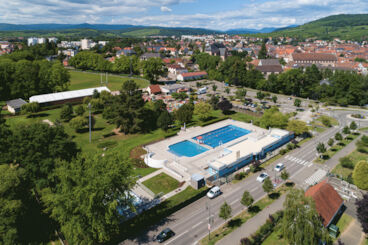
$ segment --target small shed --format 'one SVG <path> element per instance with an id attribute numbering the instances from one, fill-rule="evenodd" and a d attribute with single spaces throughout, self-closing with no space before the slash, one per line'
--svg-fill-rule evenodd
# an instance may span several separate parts
<path id="1" fill-rule="evenodd" d="M 191 177 L 191 184 L 193 188 L 198 189 L 203 188 L 201 187 L 205 186 L 205 181 L 203 176 L 199 174 L 193 174 Z"/>
<path id="2" fill-rule="evenodd" d="M 25 104 L 27 104 L 27 102 L 20 98 L 12 100 L 6 102 L 8 111 L 14 114 L 19 112 L 21 111 L 21 107 Z"/>

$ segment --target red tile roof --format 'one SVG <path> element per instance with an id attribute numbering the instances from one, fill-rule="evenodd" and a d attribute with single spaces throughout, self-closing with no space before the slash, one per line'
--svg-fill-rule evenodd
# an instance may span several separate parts
<path id="1" fill-rule="evenodd" d="M 188 77 L 203 76 L 207 76 L 207 72 L 203 71 L 199 71 L 201 72 L 194 72 L 182 73 L 181 75 L 184 77 Z"/>
<path id="2" fill-rule="evenodd" d="M 315 202 L 317 211 L 320 215 L 322 217 L 324 226 L 328 226 L 335 215 L 343 203 L 343 200 L 333 187 L 329 184 L 325 180 L 316 185 L 312 186 L 306 191 L 305 196 L 313 198 Z"/>
<path id="3" fill-rule="evenodd" d="M 337 57 L 336 56 L 332 54 L 316 53 L 293 53 L 292 56 L 294 61 L 337 61 Z"/>
<path id="4" fill-rule="evenodd" d="M 152 94 L 161 93 L 161 90 L 159 85 L 150 85 L 149 87 L 151 91 Z"/>

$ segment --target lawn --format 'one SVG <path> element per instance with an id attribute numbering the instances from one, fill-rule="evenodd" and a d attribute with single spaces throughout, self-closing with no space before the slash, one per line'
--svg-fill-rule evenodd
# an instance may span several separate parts
<path id="1" fill-rule="evenodd" d="M 75 90 L 89 88 L 94 87 L 105 86 L 105 82 L 106 78 L 105 74 L 103 72 L 102 79 L 103 83 L 101 86 L 101 74 L 97 73 L 91 73 L 87 72 L 77 71 L 69 70 L 70 76 L 70 83 L 69 90 Z M 123 76 L 108 74 L 108 82 L 107 86 L 111 91 L 115 91 L 120 90 L 122 85 L 125 81 L 133 79 L 137 83 L 140 88 L 144 88 L 149 86 L 149 81 L 142 78 L 137 78 L 131 77 L 131 78 Z"/>
<path id="2" fill-rule="evenodd" d="M 239 214 L 235 216 L 229 221 L 224 224 L 217 229 L 212 232 L 210 241 L 207 236 L 203 238 L 200 242 L 200 244 L 205 245 L 214 245 L 224 237 L 229 234 L 236 229 L 253 217 L 259 212 L 274 202 L 277 198 L 271 198 L 267 195 L 257 202 L 253 204 L 252 208 L 253 212 L 248 212 L 246 209 Z M 277 189 L 273 192 L 277 194 L 276 197 L 278 197 L 286 193 L 291 187 L 283 185 Z"/>
<path id="3" fill-rule="evenodd" d="M 166 194 L 178 188 L 179 186 L 179 182 L 175 179 L 164 173 L 161 173 L 143 182 L 144 185 L 152 191 L 156 195 L 160 193 Z"/>
<path id="4" fill-rule="evenodd" d="M 262 244 L 263 245 L 276 245 L 274 244 L 281 245 L 288 245 L 288 242 L 284 239 L 279 237 L 283 234 L 282 233 L 281 226 L 276 226 L 274 231 L 266 238 Z"/>
<path id="5" fill-rule="evenodd" d="M 349 215 L 345 213 L 343 213 L 343 214 L 338 221 L 336 225 L 339 229 L 339 233 L 342 234 L 344 231 L 349 225 L 353 220 L 353 219 L 354 218 Z"/>

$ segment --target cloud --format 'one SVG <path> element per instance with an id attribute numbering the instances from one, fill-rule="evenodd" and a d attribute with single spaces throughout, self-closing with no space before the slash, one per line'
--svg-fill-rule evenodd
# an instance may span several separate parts
<path id="1" fill-rule="evenodd" d="M 161 8 L 160 8 L 162 12 L 172 12 L 172 9 L 169 8 L 165 6 L 161 6 Z"/>
<path id="2" fill-rule="evenodd" d="M 308 22 L 326 16 L 343 13 L 368 13 L 368 0 L 293 0 L 267 0 L 261 1 L 247 0 L 239 7 L 234 5 L 234 9 L 225 11 L 219 6 L 217 10 L 212 5 L 211 12 L 205 12 L 206 8 L 188 8 L 193 0 L 77 0 L 20 0 L 0 1 L 0 23 L 109 23 L 177 27 L 197 27 L 220 30 L 239 28 L 253 28 L 258 29 L 266 27 L 281 27 Z M 180 9 L 180 13 L 173 6 L 182 4 L 186 2 L 187 8 Z M 233 4 L 229 0 L 227 5 Z"/>

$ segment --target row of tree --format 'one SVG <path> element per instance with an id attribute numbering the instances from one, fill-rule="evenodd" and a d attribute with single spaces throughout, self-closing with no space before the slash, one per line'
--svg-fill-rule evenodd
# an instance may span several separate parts
<path id="1" fill-rule="evenodd" d="M 116 73 L 133 74 L 138 75 L 143 74 L 144 77 L 151 82 L 155 82 L 160 76 L 164 76 L 167 74 L 167 70 L 163 62 L 160 58 L 150 58 L 147 60 L 140 61 L 137 56 L 122 56 L 119 58 L 115 59 L 114 64 L 104 58 L 101 54 L 89 51 L 84 51 L 79 53 L 75 57 L 71 58 L 69 64 L 77 69 L 98 71 L 101 72 L 109 72 Z"/>

